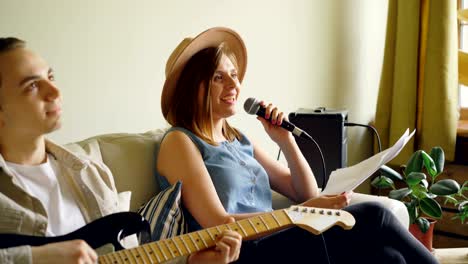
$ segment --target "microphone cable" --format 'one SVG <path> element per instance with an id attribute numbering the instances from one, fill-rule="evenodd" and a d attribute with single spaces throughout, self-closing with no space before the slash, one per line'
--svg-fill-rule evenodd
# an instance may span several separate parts
<path id="1" fill-rule="evenodd" d="M 323 191 L 325 188 L 327 183 L 326 179 L 326 175 L 327 171 L 326 170 L 326 166 L 324 156 L 322 151 L 319 145 L 314 138 L 304 131 L 302 131 L 302 134 L 308 139 L 313 142 L 317 149 L 319 153 L 321 158 L 322 170 L 323 171 L 322 178 L 322 183 L 321 190 Z M 278 162 L 281 154 L 281 148 L 279 148 L 279 149 L 277 157 Z M 297 136 L 293 134 L 293 135 L 297 137 Z"/>
<path id="2" fill-rule="evenodd" d="M 303 133 L 307 136 L 307 138 L 313 142 L 317 149 L 320 155 L 322 163 L 322 172 L 323 170 L 322 179 L 322 187 L 321 185 L 322 192 L 326 186 L 326 168 L 324 156 L 322 151 L 319 145 L 309 134 L 304 131 Z M 349 122 L 345 122 L 343 126 L 350 126 L 348 127 L 358 126 L 367 128 L 371 130 L 377 139 L 378 145 L 378 152 L 382 152 L 381 141 L 378 131 L 373 126 L 369 125 L 362 124 Z M 277 157 L 278 162 L 279 161 L 281 154 L 281 149 L 279 149 Z M 379 187 L 378 192 L 380 196 L 381 191 Z"/>

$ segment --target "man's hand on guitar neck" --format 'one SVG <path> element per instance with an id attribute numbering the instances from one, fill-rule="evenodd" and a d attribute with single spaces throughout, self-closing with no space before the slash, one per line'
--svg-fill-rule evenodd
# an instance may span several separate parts
<path id="1" fill-rule="evenodd" d="M 31 247 L 32 255 L 32 264 L 40 264 L 45 263 L 49 264 L 58 263 L 81 263 L 79 264 L 97 263 L 97 259 L 98 257 L 96 253 L 85 241 L 81 240 L 73 240 L 69 241 L 55 243 L 52 243 L 41 246 L 35 247 Z"/>

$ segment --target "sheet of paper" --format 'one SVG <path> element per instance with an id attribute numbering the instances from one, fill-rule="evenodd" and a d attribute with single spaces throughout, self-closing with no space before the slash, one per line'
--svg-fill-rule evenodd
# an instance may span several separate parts
<path id="1" fill-rule="evenodd" d="M 407 129 L 397 142 L 391 147 L 359 163 L 350 167 L 335 170 L 331 174 L 325 190 L 320 193 L 326 195 L 340 194 L 344 192 L 352 191 L 382 166 L 397 156 L 406 144 L 411 138 L 415 134 L 415 130 L 409 135 L 409 129 Z"/>

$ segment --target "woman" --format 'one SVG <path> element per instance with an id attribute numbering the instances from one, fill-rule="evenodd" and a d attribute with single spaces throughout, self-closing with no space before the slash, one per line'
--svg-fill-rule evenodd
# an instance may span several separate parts
<path id="1" fill-rule="evenodd" d="M 263 104 L 266 109 L 265 118 L 258 118 L 273 141 L 279 145 L 287 160 L 288 167 L 283 166 L 269 156 L 242 133 L 229 125 L 227 119 L 236 113 L 236 105 L 245 71 L 247 58 L 245 46 L 238 34 L 228 28 L 212 28 L 202 33 L 195 38 L 183 40 L 171 55 L 166 66 L 166 81 L 163 89 L 161 103 L 163 115 L 173 127 L 168 131 L 162 141 L 157 158 L 157 177 L 163 188 L 179 180 L 183 182 L 182 197 L 191 231 L 223 224 L 228 217 L 233 217 L 237 220 L 254 216 L 272 210 L 270 188 L 306 206 L 330 208 L 344 208 L 357 219 L 354 228 L 348 231 L 335 227 L 325 232 L 323 236 L 315 236 L 298 228 L 293 228 L 251 241 L 243 243 L 239 261 L 249 263 L 255 261 L 333 263 L 374 263 L 378 260 L 389 263 L 437 263 L 430 253 L 401 226 L 392 214 L 377 204 L 370 203 L 348 206 L 350 195 L 320 196 L 314 176 L 291 134 L 278 126 L 285 118 L 283 113 L 271 104 Z"/>

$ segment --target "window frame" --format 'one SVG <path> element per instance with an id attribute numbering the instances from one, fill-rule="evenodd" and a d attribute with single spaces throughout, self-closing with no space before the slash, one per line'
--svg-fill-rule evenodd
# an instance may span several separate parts
<path id="1" fill-rule="evenodd" d="M 461 47 L 463 38 L 462 37 L 462 27 L 464 26 L 468 28 L 468 24 L 467 22 L 463 22 L 458 19 L 457 18 L 458 36 L 458 48 L 460 49 Z M 468 107 L 461 107 L 460 105 L 460 116 L 459 120 L 462 121 L 468 121 Z M 459 10 L 463 8 L 463 1 L 468 1 L 468 0 L 458 0 L 457 3 L 457 10 Z M 459 130 L 462 126 L 459 121 Z M 459 93 L 460 95 L 460 90 L 461 88 L 459 84 L 459 86 Z M 462 100 L 460 99 L 459 99 L 460 101 Z"/>

